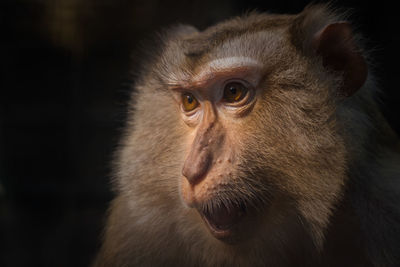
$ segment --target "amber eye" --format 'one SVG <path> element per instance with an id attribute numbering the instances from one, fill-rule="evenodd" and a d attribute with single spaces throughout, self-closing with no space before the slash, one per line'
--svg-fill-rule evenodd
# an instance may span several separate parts
<path id="1" fill-rule="evenodd" d="M 182 104 L 184 111 L 188 112 L 194 110 L 199 104 L 197 100 L 193 95 L 189 93 L 186 93 L 182 95 Z"/>
<path id="2" fill-rule="evenodd" d="M 223 97 L 224 101 L 228 102 L 229 103 L 237 102 L 243 99 L 246 95 L 248 90 L 242 83 L 238 82 L 231 82 L 227 84 L 226 84 L 224 88 L 224 92 Z"/>

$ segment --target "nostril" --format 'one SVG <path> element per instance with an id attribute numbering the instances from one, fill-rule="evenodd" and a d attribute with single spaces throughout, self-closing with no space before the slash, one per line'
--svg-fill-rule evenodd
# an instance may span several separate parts
<path id="1" fill-rule="evenodd" d="M 206 175 L 210 167 L 212 160 L 212 155 L 206 151 L 203 151 L 205 152 L 195 155 L 191 153 L 185 162 L 182 171 L 183 176 L 187 179 L 189 183 L 193 185 L 199 183 Z"/>

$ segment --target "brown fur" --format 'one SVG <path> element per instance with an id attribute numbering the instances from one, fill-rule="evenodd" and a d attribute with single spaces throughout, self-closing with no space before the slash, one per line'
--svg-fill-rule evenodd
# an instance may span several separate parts
<path id="1" fill-rule="evenodd" d="M 381 115 L 374 100 L 375 86 L 371 75 L 356 94 L 348 98 L 338 96 L 337 92 L 342 81 L 341 75 L 323 68 L 320 59 L 311 52 L 311 37 L 327 25 L 343 19 L 324 6 L 311 6 L 298 15 L 251 14 L 227 21 L 200 32 L 189 26 L 176 27 L 164 36 L 163 46 L 144 67 L 132 97 L 132 109 L 122 142 L 115 160 L 115 184 L 117 195 L 111 206 L 102 248 L 94 266 L 398 266 L 400 251 L 400 161 L 398 140 Z M 249 56 L 258 58 L 263 64 L 264 73 L 256 103 L 250 114 L 227 124 L 231 132 L 236 133 L 235 151 L 238 158 L 230 168 L 233 175 L 224 188 L 218 187 L 208 192 L 224 201 L 239 198 L 246 199 L 259 213 L 250 221 L 241 242 L 231 244 L 218 240 L 211 235 L 196 210 L 183 204 L 181 193 L 181 174 L 193 130 L 182 121 L 179 109 L 169 90 L 183 81 L 188 82 L 205 62 L 225 56 Z"/>

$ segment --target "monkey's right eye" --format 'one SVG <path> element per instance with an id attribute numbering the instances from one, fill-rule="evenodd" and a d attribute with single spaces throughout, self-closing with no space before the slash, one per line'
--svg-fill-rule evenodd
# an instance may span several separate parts
<path id="1" fill-rule="evenodd" d="M 182 106 L 184 110 L 184 111 L 188 112 L 193 110 L 198 107 L 199 104 L 197 100 L 192 94 L 188 93 L 184 93 L 182 96 Z"/>
<path id="2" fill-rule="evenodd" d="M 246 95 L 248 91 L 248 90 L 242 83 L 238 82 L 231 82 L 227 84 L 226 84 L 224 88 L 223 98 L 225 102 L 231 103 L 238 102 L 242 100 Z"/>

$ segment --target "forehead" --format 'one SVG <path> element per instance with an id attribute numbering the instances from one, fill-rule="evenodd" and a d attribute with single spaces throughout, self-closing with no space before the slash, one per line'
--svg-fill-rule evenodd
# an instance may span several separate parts
<path id="1" fill-rule="evenodd" d="M 267 68 L 272 67 L 281 61 L 283 56 L 286 54 L 290 45 L 287 27 L 281 25 L 280 27 L 265 28 L 257 30 L 242 31 L 232 34 L 228 37 L 215 34 L 209 36 L 205 33 L 201 33 L 189 42 L 182 42 L 183 46 L 176 50 L 179 55 L 170 54 L 172 58 L 162 61 L 170 66 L 165 69 L 174 70 L 167 75 L 169 84 L 173 85 L 192 81 L 194 77 L 199 77 L 204 70 L 210 71 L 244 67 L 248 66 L 252 67 L 256 65 L 259 68 Z M 186 51 L 192 51 L 198 49 L 199 53 L 189 53 Z"/>
<path id="2" fill-rule="evenodd" d="M 286 35 L 283 29 L 272 31 L 263 31 L 252 33 L 246 33 L 226 40 L 219 45 L 215 47 L 207 53 L 193 65 L 189 73 L 183 80 L 190 81 L 204 79 L 218 73 L 224 73 L 232 71 L 248 70 L 253 69 L 268 69 L 278 64 L 286 53 L 285 50 L 288 42 L 284 40 Z M 187 65 L 185 61 L 179 72 L 185 72 Z"/>
<path id="3" fill-rule="evenodd" d="M 286 40 L 286 34 L 284 29 L 276 29 L 272 31 L 265 30 L 253 33 L 247 33 L 225 40 L 221 45 L 217 46 L 212 50 L 203 58 L 202 63 L 207 64 L 208 62 L 217 60 L 222 61 L 227 58 L 246 58 L 246 61 L 257 61 L 266 64 L 273 64 L 285 50 L 288 43 Z M 242 64 L 237 59 L 237 63 Z"/>

